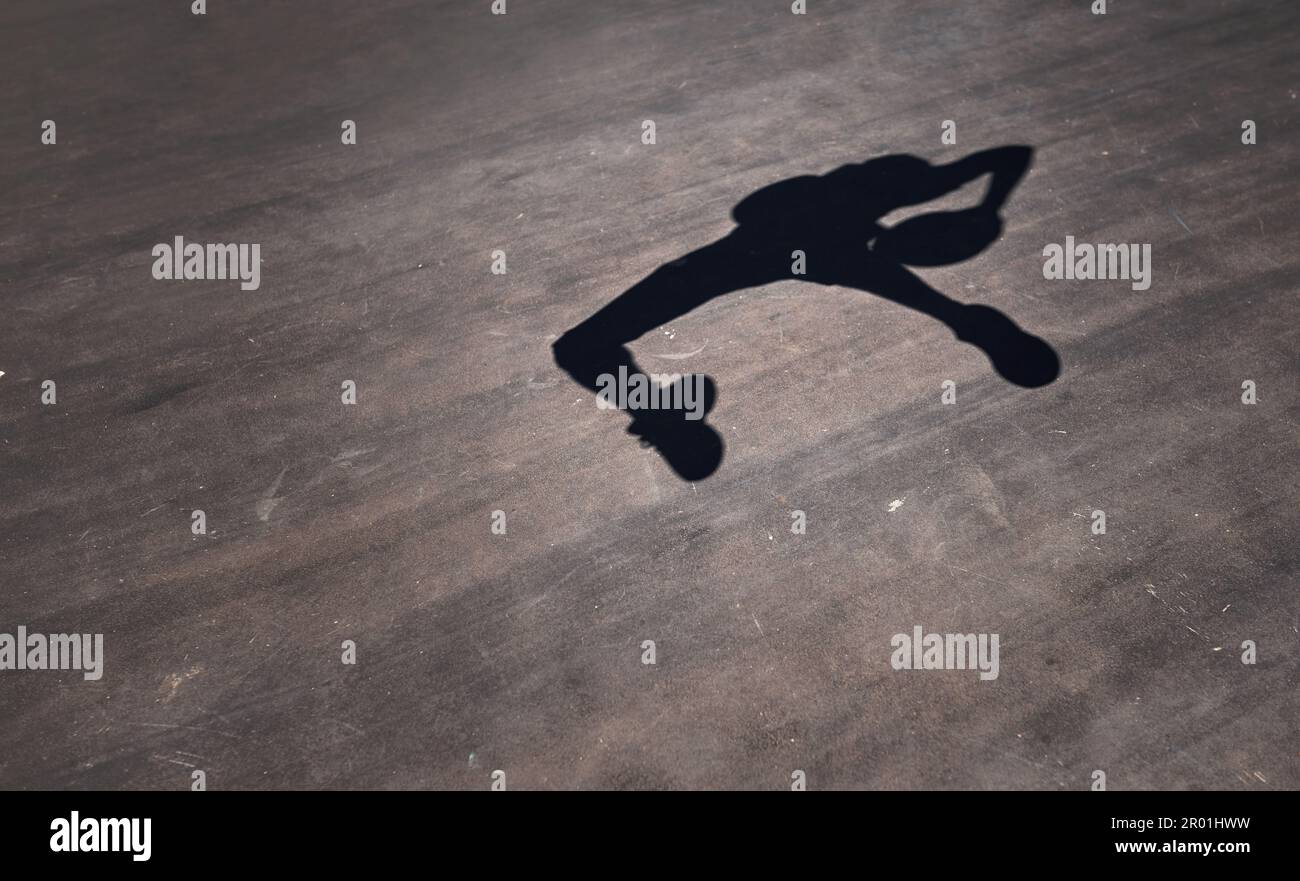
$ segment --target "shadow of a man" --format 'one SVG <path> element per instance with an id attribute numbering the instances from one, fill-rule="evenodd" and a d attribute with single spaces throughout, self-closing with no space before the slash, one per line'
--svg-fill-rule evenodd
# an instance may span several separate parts
<path id="1" fill-rule="evenodd" d="M 596 392 L 622 367 L 629 376 L 640 372 L 626 344 L 721 295 L 778 281 L 792 279 L 859 289 L 932 316 L 947 325 L 959 339 L 983 350 L 1000 376 L 1025 388 L 1045 386 L 1059 375 L 1059 359 L 1048 343 L 1020 329 L 1008 316 L 988 306 L 960 303 L 931 288 L 905 267 L 947 265 L 974 257 L 997 239 L 1003 227 L 998 213 L 1032 161 L 1031 147 L 1009 146 L 979 152 L 940 167 L 913 156 L 891 155 L 841 167 L 821 176 L 800 176 L 776 182 L 745 197 L 731 212 L 738 226 L 725 237 L 662 266 L 562 336 L 553 345 L 554 361 L 581 385 Z M 723 440 L 705 421 L 685 418 L 681 410 L 636 409 L 627 431 L 655 448 L 683 480 L 699 480 L 714 473 L 722 460 Z M 886 228 L 878 220 L 896 209 L 932 201 L 986 174 L 992 178 L 981 204 L 967 210 L 925 214 Z M 716 400 L 715 385 L 706 377 L 704 413 Z M 794 251 L 803 251 L 805 275 L 792 274 Z"/>

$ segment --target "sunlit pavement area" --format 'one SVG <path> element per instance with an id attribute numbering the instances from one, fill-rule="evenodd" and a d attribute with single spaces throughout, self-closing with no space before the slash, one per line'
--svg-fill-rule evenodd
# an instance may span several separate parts
<path id="1" fill-rule="evenodd" d="M 1300 9 L 1293 1 L 1117 3 L 1095 16 L 1086 2 L 809 0 L 803 16 L 776 2 L 509 0 L 506 16 L 482 2 L 212 2 L 200 17 L 184 2 L 10 0 L 0 8 L 0 282 L 0 631 L 103 634 L 103 672 L 0 670 L 0 787 L 189 789 L 200 770 L 208 788 L 491 788 L 497 770 L 510 788 L 747 788 L 863 788 L 1092 789 L 1101 770 L 1108 789 L 1297 789 L 1300 309 L 1296 272 Z M 934 317 L 860 290 L 790 278 L 718 297 L 630 343 L 646 371 L 708 374 L 719 392 L 708 421 L 726 445 L 716 472 L 687 481 L 554 362 L 552 343 L 645 277 L 733 230 L 732 207 L 765 185 L 898 153 L 940 165 L 1007 144 L 1033 148 L 1033 163 L 1001 208 L 1002 236 L 966 261 L 909 270 L 947 298 L 996 308 L 1059 354 L 1060 376 L 1039 388 L 1018 387 Z M 260 287 L 231 280 L 155 280 L 153 246 L 185 241 L 260 244 Z M 1151 245 L 1150 282 L 1044 278 L 1045 247 L 1077 241 Z M 998 670 L 895 670 L 896 636 L 922 632 L 999 635 Z M 977 204 L 982 182 L 883 220 Z"/>

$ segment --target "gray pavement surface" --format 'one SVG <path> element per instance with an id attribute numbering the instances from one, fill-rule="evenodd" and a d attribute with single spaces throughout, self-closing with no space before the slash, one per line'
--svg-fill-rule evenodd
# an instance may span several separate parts
<path id="1" fill-rule="evenodd" d="M 105 673 L 0 670 L 0 787 L 188 789 L 198 768 L 211 788 L 487 788 L 499 768 L 512 788 L 787 788 L 798 769 L 812 788 L 1087 789 L 1099 769 L 1112 789 L 1293 789 L 1300 787 L 1299 390 L 1300 7 L 1292 0 L 1123 2 L 1093 16 L 1086 1 L 811 0 L 803 17 L 783 2 L 511 0 L 503 17 L 476 2 L 210 2 L 203 17 L 178 0 L 10 0 L 0 7 L 0 372 L 0 632 L 104 633 Z M 728 234 L 733 206 L 767 184 L 896 153 L 944 164 L 988 147 L 1030 145 L 1035 161 L 1004 206 L 1002 237 L 971 260 L 913 271 L 948 298 L 995 307 L 1056 349 L 1061 376 L 1040 389 L 1013 386 L 935 319 L 860 290 L 785 280 L 719 297 L 631 344 L 647 371 L 708 373 L 720 392 L 709 420 L 727 444 L 721 466 L 705 480 L 684 481 L 552 360 L 553 341 L 659 267 Z M 1044 279 L 1042 249 L 1066 239 L 1153 245 L 1153 284 Z M 262 283 L 153 280 L 151 247 L 173 241 L 261 243 Z M 1000 634 L 1000 673 L 892 670 L 892 636 L 925 631 Z M 979 201 L 978 183 L 886 221 Z M 340 143 L 342 120 L 357 122 L 357 145 Z M 42 120 L 57 122 L 57 143 L 41 144 Z M 205 511 L 208 534 L 191 534 L 193 510 Z M 807 534 L 791 533 L 793 510 L 807 512 Z M 956 122 L 957 144 L 941 143 L 942 121 Z M 940 403 L 942 381 L 955 382 L 957 404 Z M 41 404 L 43 381 L 56 381 L 57 403 Z M 342 664 L 342 641 L 355 641 L 357 664 Z"/>

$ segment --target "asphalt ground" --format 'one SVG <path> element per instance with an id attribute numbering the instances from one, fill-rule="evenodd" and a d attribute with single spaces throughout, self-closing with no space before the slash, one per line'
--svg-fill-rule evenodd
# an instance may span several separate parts
<path id="1" fill-rule="evenodd" d="M 788 788 L 799 770 L 810 788 L 1089 789 L 1100 769 L 1110 789 L 1294 789 L 1300 786 L 1298 318 L 1300 8 L 1292 0 L 1124 2 L 1094 16 L 1087 1 L 810 0 L 804 16 L 784 2 L 510 0 L 504 16 L 477 2 L 210 2 L 203 17 L 178 0 L 10 0 L 0 7 L 0 632 L 103 634 L 103 672 L 0 670 L 0 787 L 188 789 L 200 769 L 209 788 L 489 788 L 498 769 L 510 788 Z M 617 300 L 667 323 L 588 323 L 583 350 L 598 365 L 622 342 L 647 372 L 706 373 L 715 384 L 713 460 L 680 469 L 557 362 L 557 341 Z M 975 245 L 936 264 L 886 270 L 863 229 L 982 204 L 988 179 L 921 184 L 972 154 L 1019 145 L 1033 156 Z M 1051 349 L 1059 369 L 1019 385 L 959 334 L 961 304 L 988 306 Z M 151 248 L 175 240 L 260 244 L 260 287 L 229 280 L 155 280 Z M 967 670 L 894 670 L 892 638 L 923 631 L 999 635 L 998 677 Z M 1150 244 L 1152 281 L 1045 279 L 1043 249 L 1066 241 Z M 735 249 L 697 271 L 689 258 L 741 229 L 784 249 L 809 232 L 809 277 L 749 278 Z M 914 157 L 854 189 L 786 184 L 737 224 L 731 211 L 763 188 L 888 157 Z M 871 283 L 820 274 L 828 235 L 843 268 L 859 246 Z M 849 215 L 868 201 L 842 240 L 820 228 L 825 209 Z"/>

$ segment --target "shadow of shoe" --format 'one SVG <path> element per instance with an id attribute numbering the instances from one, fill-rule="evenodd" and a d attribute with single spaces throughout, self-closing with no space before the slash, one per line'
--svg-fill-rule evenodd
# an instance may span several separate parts
<path id="1" fill-rule="evenodd" d="M 1025 388 L 1038 388 L 1052 383 L 1060 374 L 1060 361 L 1054 349 L 1043 340 L 1024 331 L 1007 316 L 994 308 L 978 304 L 964 306 L 956 328 L 958 339 L 975 345 L 986 354 L 997 373 L 1008 381 Z"/>
<path id="2" fill-rule="evenodd" d="M 639 438 L 642 446 L 654 448 L 678 476 L 687 481 L 701 480 L 714 473 L 722 461 L 725 445 L 717 431 L 707 424 L 704 417 L 712 410 L 717 398 L 717 388 L 712 378 L 705 376 L 703 380 L 704 393 L 700 419 L 689 419 L 685 410 L 641 410 L 631 411 L 634 418 L 626 432 Z M 684 383 L 687 379 L 681 378 L 677 383 Z"/>

